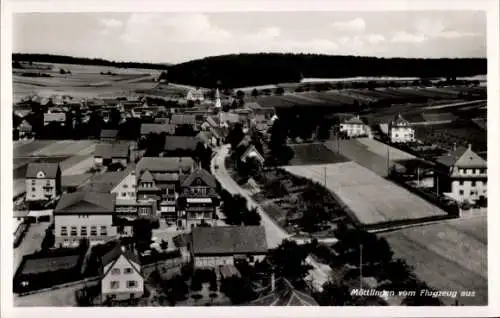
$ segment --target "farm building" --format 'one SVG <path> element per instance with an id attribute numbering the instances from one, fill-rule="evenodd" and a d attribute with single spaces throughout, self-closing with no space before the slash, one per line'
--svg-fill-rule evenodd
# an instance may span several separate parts
<path id="1" fill-rule="evenodd" d="M 101 193 L 82 191 L 79 192 L 63 194 L 56 207 L 53 212 L 54 218 L 56 245 L 69 246 L 76 246 L 81 238 L 87 238 L 93 244 L 99 244 L 117 236 L 117 228 L 113 224 L 113 215 L 115 212 L 115 199 L 113 194 L 107 193 Z"/>
<path id="2" fill-rule="evenodd" d="M 47 288 L 55 285 L 67 283 L 73 280 L 78 280 L 81 275 L 81 269 L 85 251 L 78 248 L 72 249 L 59 249 L 40 252 L 24 256 L 14 276 L 13 285 L 13 289 L 15 293 L 19 293 Z"/>
<path id="3" fill-rule="evenodd" d="M 94 155 L 94 162 L 95 166 L 109 166 L 113 164 L 119 164 L 123 167 L 126 167 L 130 160 L 131 153 L 130 149 L 130 145 L 127 143 L 102 143 L 96 145 Z"/>
<path id="4" fill-rule="evenodd" d="M 116 141 L 118 133 L 118 130 L 112 129 L 102 129 L 100 133 L 100 138 L 101 142 L 103 142 L 112 143 Z"/>
<path id="5" fill-rule="evenodd" d="M 195 227 L 192 231 L 192 247 L 191 251 L 195 268 L 214 268 L 225 265 L 233 265 L 240 260 L 245 260 L 252 264 L 256 261 L 262 261 L 266 256 L 268 249 L 264 227 L 258 226 L 225 226 L 221 227 Z"/>
<path id="6" fill-rule="evenodd" d="M 392 143 L 402 143 L 413 142 L 415 139 L 415 133 L 414 128 L 409 125 L 411 124 L 400 115 L 402 114 L 398 114 L 394 120 L 390 122 L 388 129 L 390 138 Z"/>
<path id="7" fill-rule="evenodd" d="M 193 127 L 193 129 L 196 129 L 196 115 L 180 114 L 173 114 L 170 120 L 170 124 L 171 124 L 177 127 L 177 126 L 184 125 L 188 125 Z"/>
<path id="8" fill-rule="evenodd" d="M 102 257 L 103 275 L 101 281 L 101 294 L 104 299 L 121 300 L 126 300 L 132 298 L 140 298 L 144 292 L 144 279 L 141 270 L 141 266 L 138 255 L 132 250 L 118 244 L 111 250 Z"/>
<path id="9" fill-rule="evenodd" d="M 26 172 L 26 177 L 25 181 L 26 189 L 26 202 L 45 201 L 53 199 L 61 193 L 61 169 L 58 163 L 29 163 Z"/>
<path id="10" fill-rule="evenodd" d="M 145 138 L 150 134 L 160 134 L 164 133 L 168 135 L 174 135 L 175 133 L 175 128 L 176 126 L 169 123 L 143 123 L 142 125 L 141 123 L 141 128 L 140 132 L 141 138 Z"/>
<path id="11" fill-rule="evenodd" d="M 193 155 L 199 140 L 195 137 L 185 136 L 165 136 L 165 144 L 164 151 L 165 149 L 164 155 L 167 156 L 175 155 L 176 156 L 188 156 Z"/>
<path id="12" fill-rule="evenodd" d="M 204 96 L 203 92 L 199 89 L 194 90 L 193 88 L 193 90 L 189 90 L 186 95 L 186 100 L 196 102 L 200 102 L 204 101 Z"/>
<path id="13" fill-rule="evenodd" d="M 346 135 L 346 136 L 350 138 L 355 137 L 367 136 L 368 132 L 366 128 L 366 126 L 360 118 L 359 116 L 354 116 L 340 123 L 339 129 L 340 133 L 342 133 Z"/>
<path id="14" fill-rule="evenodd" d="M 48 113 L 44 113 L 44 126 L 46 126 L 50 124 L 51 123 L 58 123 L 61 125 L 65 125 L 66 118 L 66 114 L 62 112 L 50 112 Z"/>
<path id="15" fill-rule="evenodd" d="M 468 148 L 459 147 L 453 151 L 439 157 L 436 161 L 437 164 L 435 170 L 434 182 L 437 191 L 451 197 L 458 202 L 471 201 L 476 201 L 482 197 L 487 198 L 487 162 L 473 151 L 470 144 Z"/>

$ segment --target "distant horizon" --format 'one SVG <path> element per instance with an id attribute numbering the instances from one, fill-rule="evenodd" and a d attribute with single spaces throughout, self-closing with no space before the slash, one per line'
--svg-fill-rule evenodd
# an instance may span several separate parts
<path id="1" fill-rule="evenodd" d="M 99 60 L 115 63 L 134 63 L 171 66 L 178 64 L 187 63 L 193 61 L 223 56 L 240 55 L 276 54 L 281 54 L 285 55 L 289 54 L 296 55 L 311 55 L 336 56 L 348 56 L 362 58 L 391 59 L 425 60 L 434 60 L 473 59 L 487 59 L 487 57 L 476 56 L 466 57 L 401 57 L 388 57 L 368 56 L 358 55 L 336 54 L 309 53 L 291 52 L 254 52 L 250 53 L 246 52 L 230 53 L 202 57 L 178 63 L 164 62 L 159 62 L 135 60 L 115 60 L 102 57 L 96 57 L 76 56 L 63 54 L 51 53 L 27 52 L 13 52 L 12 55 L 18 54 L 19 55 L 37 55 L 58 56 L 72 58 L 76 59 Z M 44 62 L 36 61 L 40 63 L 51 63 L 49 62 Z M 64 62 L 59 64 L 65 64 Z"/>
<path id="2" fill-rule="evenodd" d="M 81 13 L 14 13 L 13 18 L 13 51 L 18 52 L 75 56 L 85 56 L 121 62 L 126 61 L 137 61 L 141 63 L 157 63 L 177 64 L 206 57 L 245 53 L 251 54 L 261 52 L 276 53 L 344 55 L 385 58 L 486 58 L 486 16 L 484 11 L 376 11 L 272 12 L 213 12 L 111 13 L 107 12 Z"/>

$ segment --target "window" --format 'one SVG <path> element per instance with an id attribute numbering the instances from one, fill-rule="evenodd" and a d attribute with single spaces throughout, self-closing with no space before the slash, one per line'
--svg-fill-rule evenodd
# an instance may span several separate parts
<path id="1" fill-rule="evenodd" d="M 65 226 L 61 226 L 61 236 L 67 236 L 68 232 L 67 234 L 67 227 Z"/>
<path id="2" fill-rule="evenodd" d="M 124 183 L 123 188 L 128 188 L 128 186 L 129 185 L 125 184 Z"/>
<path id="3" fill-rule="evenodd" d="M 459 190 L 459 195 L 463 196 L 464 194 L 464 190 Z"/>
<path id="4" fill-rule="evenodd" d="M 119 275 L 120 273 L 120 269 L 118 268 L 114 268 L 111 270 L 111 274 L 114 275 Z"/>
<path id="5" fill-rule="evenodd" d="M 119 281 L 111 281 L 110 286 L 111 289 L 118 289 L 119 287 Z"/>
<path id="6" fill-rule="evenodd" d="M 89 235 L 87 233 L 87 227 L 85 226 L 81 226 L 81 231 L 80 229 L 81 236 L 85 236 Z"/>
<path id="7" fill-rule="evenodd" d="M 105 236 L 107 235 L 107 227 L 105 226 L 101 226 L 100 231 L 100 235 Z"/>
<path id="8" fill-rule="evenodd" d="M 136 188 L 136 185 L 134 184 L 132 184 L 132 188 Z"/>
<path id="9" fill-rule="evenodd" d="M 459 173 L 461 174 L 465 174 L 465 170 L 463 169 L 459 169 Z"/>
<path id="10" fill-rule="evenodd" d="M 127 288 L 130 288 L 137 287 L 137 281 L 131 280 L 132 281 L 127 281 Z"/>
<path id="11" fill-rule="evenodd" d="M 460 180 L 459 183 L 459 185 L 464 185 L 464 181 L 462 180 Z"/>
<path id="12" fill-rule="evenodd" d="M 471 181 L 471 186 L 474 187 L 476 186 L 476 181 Z"/>
<path id="13" fill-rule="evenodd" d="M 132 272 L 132 268 L 125 268 L 124 273 L 127 274 L 131 274 Z"/>
<path id="14" fill-rule="evenodd" d="M 91 231 L 91 236 L 97 236 L 97 226 L 91 226 L 91 230 L 90 233 Z"/>
<path id="15" fill-rule="evenodd" d="M 31 190 L 34 192 L 35 190 L 36 192 L 36 188 L 34 186 Z"/>
<path id="16" fill-rule="evenodd" d="M 122 197 L 126 197 L 127 195 L 127 193 L 125 192 L 123 192 L 121 193 Z"/>
<path id="17" fill-rule="evenodd" d="M 71 226 L 71 236 L 77 236 L 77 227 L 75 226 Z"/>
<path id="18" fill-rule="evenodd" d="M 35 185 L 36 183 L 36 181 L 34 180 L 32 180 L 32 185 Z"/>

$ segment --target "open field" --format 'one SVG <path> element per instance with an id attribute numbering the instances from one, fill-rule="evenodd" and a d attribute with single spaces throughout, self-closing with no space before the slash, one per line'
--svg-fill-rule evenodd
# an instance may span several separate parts
<path id="1" fill-rule="evenodd" d="M 421 198 L 385 179 L 368 169 L 354 162 L 344 162 L 335 164 L 300 166 L 287 166 L 283 168 L 293 174 L 310 179 L 316 182 L 324 183 L 326 170 L 326 186 L 333 193 L 350 209 L 361 225 L 373 225 L 379 223 L 446 216 L 445 212 Z"/>
<path id="2" fill-rule="evenodd" d="M 460 305 L 487 305 L 487 288 L 488 284 L 487 273 L 487 229 L 486 214 L 469 218 L 449 220 L 442 223 L 406 229 L 388 233 L 379 234 L 387 239 L 396 256 L 405 260 L 415 268 L 416 275 L 430 286 L 438 290 L 455 291 L 475 291 L 476 297 L 462 297 L 458 298 Z M 454 299 L 444 297 L 443 301 L 450 305 L 454 305 Z"/>
<path id="3" fill-rule="evenodd" d="M 37 70 L 35 71 L 48 74 L 52 77 L 28 77 L 20 75 L 25 72 L 33 72 L 33 70 L 27 69 L 14 69 L 13 74 L 13 83 L 14 101 L 18 101 L 22 98 L 32 95 L 38 95 L 44 97 L 55 95 L 69 95 L 76 99 L 98 97 L 125 95 L 131 94 L 137 90 L 153 89 L 157 84 L 153 79 L 158 76 L 159 72 L 155 70 L 133 69 L 123 69 L 111 67 L 92 66 L 65 64 L 51 64 L 37 63 L 37 65 L 52 65 L 52 70 Z M 70 70 L 72 74 L 60 74 L 58 70 L 61 69 Z M 110 72 L 116 75 L 109 75 L 101 74 L 101 72 L 105 73 Z"/>
<path id="4" fill-rule="evenodd" d="M 290 145 L 294 152 L 294 156 L 288 165 L 305 165 L 316 164 L 335 163 L 349 161 L 345 157 L 331 151 L 322 143 L 310 143 L 308 144 L 296 144 Z"/>

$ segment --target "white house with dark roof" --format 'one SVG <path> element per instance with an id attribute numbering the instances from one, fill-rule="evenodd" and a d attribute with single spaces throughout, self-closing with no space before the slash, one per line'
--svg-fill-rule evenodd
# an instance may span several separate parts
<path id="1" fill-rule="evenodd" d="M 434 183 L 437 191 L 450 197 L 459 202 L 478 200 L 481 197 L 487 197 L 487 162 L 473 151 L 471 145 L 467 148 L 461 147 L 441 156 L 436 160 L 436 164 L 434 176 Z"/>
<path id="2" fill-rule="evenodd" d="M 59 164 L 55 163 L 29 163 L 27 167 L 25 179 L 26 191 L 26 196 L 25 200 L 28 202 L 39 201 L 45 201 L 53 199 L 61 193 L 61 170 Z"/>
<path id="3" fill-rule="evenodd" d="M 399 114 L 398 114 L 393 121 L 390 122 L 388 128 L 389 136 L 392 143 L 404 143 L 411 142 L 415 141 L 415 132 L 413 127 L 411 127 L 410 123 Z"/>
<path id="4" fill-rule="evenodd" d="M 360 119 L 359 115 L 350 118 L 342 122 L 339 126 L 339 130 L 340 132 L 345 134 L 346 136 L 350 138 L 355 137 L 366 136 L 368 133 L 366 126 L 362 120 Z"/>
<path id="5" fill-rule="evenodd" d="M 215 268 L 226 265 L 233 265 L 239 260 L 248 262 L 252 264 L 257 261 L 262 261 L 267 254 L 268 248 L 264 226 L 224 226 L 222 227 L 196 227 L 192 229 L 191 250 L 195 268 Z"/>
<path id="6" fill-rule="evenodd" d="M 101 281 L 101 293 L 103 300 L 109 299 L 116 300 L 125 300 L 133 298 L 140 298 L 144 293 L 144 278 L 141 271 L 141 266 L 138 255 L 132 250 L 118 244 L 110 251 L 102 256 L 101 260 L 103 269 L 103 275 Z"/>
<path id="7" fill-rule="evenodd" d="M 91 245 L 103 243 L 117 236 L 117 228 L 113 224 L 113 215 L 115 212 L 115 199 L 113 194 L 107 193 L 99 193 L 87 191 L 81 191 L 79 192 L 63 194 L 56 207 L 53 212 L 54 220 L 55 245 L 76 246 L 81 238 L 86 238 L 90 241 Z"/>

